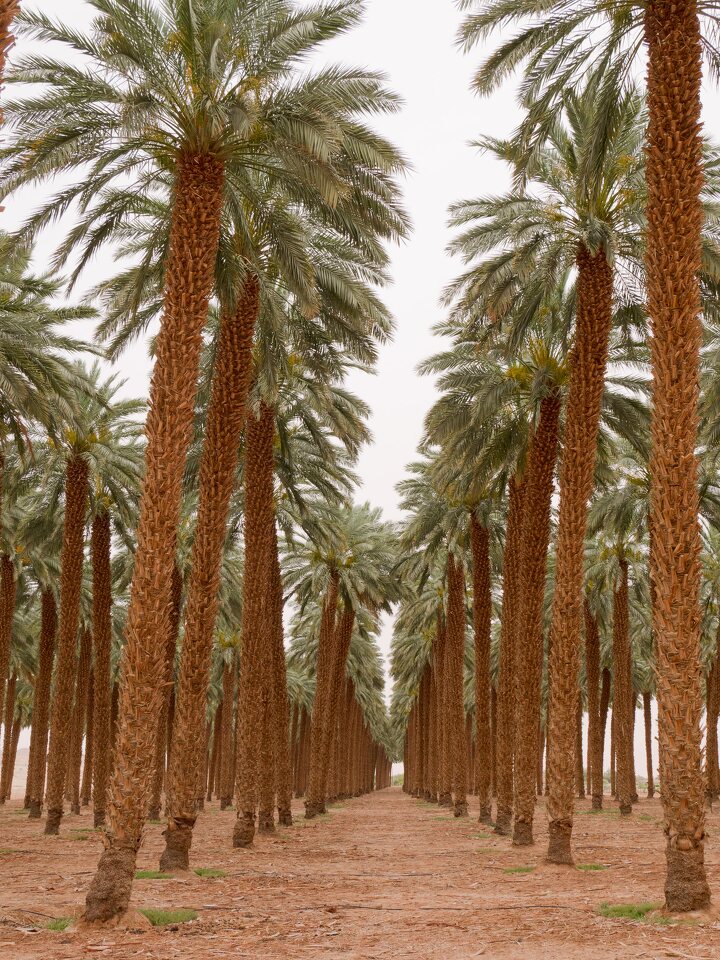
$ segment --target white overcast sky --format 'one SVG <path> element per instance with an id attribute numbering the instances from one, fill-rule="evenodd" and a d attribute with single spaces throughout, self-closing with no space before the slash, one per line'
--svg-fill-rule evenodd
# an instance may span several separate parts
<path id="1" fill-rule="evenodd" d="M 382 507 L 388 519 L 399 518 L 395 485 L 402 477 L 405 464 L 413 458 L 422 428 L 422 420 L 434 396 L 432 381 L 416 377 L 416 365 L 439 347 L 429 332 L 442 313 L 437 303 L 444 285 L 459 271 L 458 263 L 451 262 L 444 251 L 450 235 L 446 225 L 448 205 L 457 199 L 503 191 L 510 181 L 503 165 L 480 154 L 468 144 L 480 134 L 502 136 L 514 130 L 520 117 L 511 83 L 487 100 L 478 99 L 469 90 L 471 74 L 483 55 L 481 50 L 464 56 L 454 43 L 461 18 L 452 0 L 368 0 L 365 22 L 352 33 L 325 47 L 317 62 L 338 61 L 385 71 L 390 86 L 402 96 L 405 106 L 400 114 L 377 122 L 378 128 L 395 142 L 414 167 L 405 184 L 405 204 L 412 217 L 414 232 L 403 246 L 392 251 L 391 284 L 384 295 L 397 323 L 394 342 L 382 348 L 376 377 L 357 376 L 351 384 L 371 405 L 374 443 L 362 453 L 358 470 L 363 483 L 357 497 Z M 149 368 L 144 342 L 129 349 L 119 363 L 131 395 L 147 395 Z M 25 0 L 23 7 L 41 9 L 76 26 L 87 25 L 89 14 L 84 0 Z M 10 200 L 3 215 L 5 229 L 15 228 L 37 203 L 37 195 L 26 194 Z M 720 134 L 717 119 L 720 100 L 714 92 L 705 96 L 706 129 Z M 111 271 L 111 257 L 107 252 L 87 274 L 83 286 L 88 288 Z M 37 263 L 43 263 L 62 230 L 46 234 L 39 247 Z M 388 623 L 380 643 L 387 656 L 390 632 Z M 92 329 L 85 327 L 81 334 L 90 339 Z"/>

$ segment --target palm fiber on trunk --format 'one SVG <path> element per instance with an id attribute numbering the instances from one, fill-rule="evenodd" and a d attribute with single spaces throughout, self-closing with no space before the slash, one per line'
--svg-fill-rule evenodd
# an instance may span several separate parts
<path id="1" fill-rule="evenodd" d="M 110 766 L 111 669 L 111 619 L 112 605 L 111 582 L 111 535 L 110 516 L 107 511 L 101 510 L 94 515 L 91 530 L 91 546 L 93 602 L 92 609 L 94 653 L 94 690 L 95 746 L 93 762 L 93 814 L 95 828 L 104 824 L 107 798 L 107 789 Z"/>
<path id="2" fill-rule="evenodd" d="M 245 487 L 245 563 L 242 635 L 243 640 L 238 699 L 238 725 L 235 793 L 237 814 L 233 834 L 233 846 L 244 847 L 252 843 L 255 831 L 255 815 L 258 799 L 259 761 L 262 738 L 262 714 L 264 693 L 271 679 L 268 652 L 271 643 L 272 565 L 274 517 L 274 452 L 275 418 L 273 409 L 261 400 L 258 418 L 252 412 L 248 415 L 246 428 L 244 481 Z"/>
<path id="3" fill-rule="evenodd" d="M 588 504 L 593 487 L 599 425 L 613 307 L 613 275 L 604 250 L 593 254 L 581 244 L 577 253 L 577 305 L 574 343 L 570 356 L 570 371 L 560 484 L 560 495 L 555 583 L 549 644 L 549 746 L 547 763 L 549 831 L 548 860 L 555 863 L 572 863 L 571 838 L 573 821 L 575 776 L 574 724 L 577 699 L 583 593 L 584 549 Z"/>
<path id="4" fill-rule="evenodd" d="M 202 740 L 196 735 L 205 718 L 213 636 L 219 603 L 220 575 L 230 499 L 234 490 L 240 440 L 245 421 L 251 374 L 251 354 L 255 325 L 259 309 L 259 281 L 253 274 L 245 283 L 235 307 L 223 309 L 212 377 L 212 390 L 205 423 L 205 434 L 199 472 L 198 508 L 184 616 L 184 634 L 177 687 L 172 750 L 168 772 L 169 816 L 164 834 L 166 845 L 160 860 L 160 870 L 187 870 L 196 814 L 198 770 L 203 762 Z"/>
<path id="5" fill-rule="evenodd" d="M 191 439 L 203 332 L 213 285 L 223 199 L 224 171 L 221 158 L 186 153 L 178 156 L 168 250 L 164 274 L 163 312 L 155 352 L 155 359 L 145 431 L 147 439 L 134 568 L 121 665 L 120 697 L 114 768 L 110 784 L 106 845 L 86 899 L 86 921 L 107 921 L 127 911 L 140 841 L 150 799 L 155 751 L 156 724 L 164 692 L 157 680 L 163 673 L 165 643 L 171 611 L 170 585 L 175 561 L 174 553 L 186 456 Z"/>
<path id="6" fill-rule="evenodd" d="M 51 589 L 45 587 L 41 594 L 41 619 L 39 645 L 39 664 L 33 699 L 33 719 L 32 736 L 34 740 L 34 748 L 31 752 L 32 760 L 29 776 L 30 791 L 29 806 L 29 817 L 40 819 L 44 795 L 47 752 L 50 694 L 57 628 L 57 612 L 55 598 Z"/>
<path id="7" fill-rule="evenodd" d="M 476 741 L 474 782 L 479 801 L 479 822 L 490 825 L 492 818 L 491 774 L 490 688 L 490 659 L 492 606 L 489 532 L 471 512 L 471 542 L 473 566 L 473 613 L 475 668 L 475 711 Z"/>
<path id="8" fill-rule="evenodd" d="M 450 730 L 450 747 L 452 754 L 452 780 L 454 796 L 454 816 L 459 817 L 467 816 L 467 753 L 465 733 L 464 686 L 464 666 L 466 611 L 466 592 L 464 571 L 460 562 L 451 551 L 448 556 L 447 574 L 448 590 L 448 605 L 446 675 L 445 680 L 448 692 L 448 707 L 447 720 Z"/>
<path id="9" fill-rule="evenodd" d="M 556 390 L 542 398 L 538 423 L 529 443 L 524 489 L 523 529 L 519 566 L 520 596 L 516 642 L 517 662 L 515 668 L 518 695 L 516 700 L 514 764 L 514 806 L 513 845 L 532 845 L 537 779 L 537 733 L 540 720 L 544 648 L 543 611 L 551 520 L 553 481 L 558 453 L 561 400 Z"/>
<path id="10" fill-rule="evenodd" d="M 76 652 L 82 584 L 85 519 L 88 497 L 88 464 L 80 455 L 73 455 L 67 464 L 65 483 L 65 513 L 61 554 L 60 605 L 56 672 L 50 718 L 50 735 L 47 778 L 47 816 L 45 834 L 58 834 L 63 813 L 64 791 L 71 737 L 73 696 L 76 673 Z"/>

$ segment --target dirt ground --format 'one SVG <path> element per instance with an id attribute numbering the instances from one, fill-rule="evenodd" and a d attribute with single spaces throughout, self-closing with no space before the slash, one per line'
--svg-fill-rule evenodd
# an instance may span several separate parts
<path id="1" fill-rule="evenodd" d="M 645 921 L 605 918 L 598 913 L 599 905 L 662 900 L 663 841 L 658 801 L 641 801 L 631 819 L 620 821 L 614 810 L 591 815 L 588 802 L 580 803 L 575 829 L 577 864 L 603 866 L 594 870 L 551 867 L 544 863 L 545 836 L 532 849 L 513 849 L 509 840 L 488 834 L 474 819 L 457 820 L 442 810 L 411 799 L 396 788 L 335 806 L 327 816 L 259 839 L 251 851 L 232 851 L 230 841 L 234 813 L 210 804 L 196 831 L 194 866 L 218 868 L 227 874 L 219 878 L 188 877 L 165 880 L 136 880 L 133 891 L 134 907 L 196 908 L 198 919 L 175 927 L 86 933 L 71 928 L 57 933 L 43 928 L 51 919 L 72 916 L 82 902 L 101 848 L 88 813 L 66 817 L 60 838 L 43 837 L 41 823 L 28 821 L 15 800 L 0 811 L 0 957 L 10 960 L 76 960 L 89 957 L 209 960 L 219 958 L 320 958 L 324 960 L 379 958 L 527 958 L 531 960 L 578 958 L 715 958 L 720 956 L 720 923 L 703 918 L 672 926 L 657 916 Z M 708 864 L 716 902 L 720 904 L 719 814 L 710 814 Z M 139 869 L 157 869 L 162 825 L 149 825 L 138 863 Z M 532 872 L 507 872 L 520 867 L 532 867 Z M 538 819 L 544 829 L 545 813 L 541 808 Z"/>

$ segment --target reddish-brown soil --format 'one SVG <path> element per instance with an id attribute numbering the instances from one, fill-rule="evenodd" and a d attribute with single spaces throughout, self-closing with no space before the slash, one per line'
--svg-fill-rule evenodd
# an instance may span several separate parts
<path id="1" fill-rule="evenodd" d="M 213 960 L 217 958 L 312 958 L 352 960 L 370 958 L 527 958 L 531 960 L 578 958 L 714 958 L 720 956 L 720 924 L 703 917 L 672 926 L 658 917 L 643 922 L 603 918 L 598 912 L 599 905 L 662 901 L 664 849 L 659 802 L 641 801 L 632 817 L 621 821 L 614 809 L 591 815 L 587 802 L 580 803 L 574 840 L 578 863 L 603 865 L 598 872 L 545 865 L 545 811 L 538 812 L 543 832 L 535 848 L 515 849 L 508 839 L 492 836 L 473 820 L 455 820 L 449 812 L 412 800 L 395 788 L 334 807 L 327 816 L 257 839 L 253 850 L 232 850 L 231 837 L 234 813 L 210 804 L 196 831 L 193 865 L 225 870 L 226 877 L 136 881 L 132 895 L 135 907 L 193 907 L 199 919 L 172 929 L 49 932 L 43 927 L 50 919 L 71 916 L 82 902 L 102 845 L 88 813 L 64 819 L 60 838 L 43 836 L 41 822 L 28 821 L 14 801 L 0 812 L 0 956 L 9 960 L 77 960 L 90 957 Z M 139 860 L 140 869 L 157 869 L 162 826 L 149 825 Z M 707 862 L 716 900 L 720 904 L 720 848 L 711 839 Z M 710 838 L 718 835 L 718 815 L 710 814 Z M 507 873 L 511 868 L 534 867 L 530 873 Z"/>

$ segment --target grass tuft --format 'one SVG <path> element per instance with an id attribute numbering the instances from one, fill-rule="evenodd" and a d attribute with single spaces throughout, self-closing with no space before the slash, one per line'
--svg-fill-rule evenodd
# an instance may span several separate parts
<path id="1" fill-rule="evenodd" d="M 589 872 L 594 871 L 600 871 L 608 869 L 606 865 L 595 863 L 587 863 L 585 864 L 577 864 L 576 869 Z"/>
<path id="2" fill-rule="evenodd" d="M 135 879 L 165 880 L 169 879 L 173 879 L 173 875 L 171 874 L 160 871 L 148 870 L 137 870 L 135 874 Z"/>
<path id="3" fill-rule="evenodd" d="M 72 918 L 68 917 L 62 917 L 60 918 L 52 919 L 45 924 L 46 930 L 62 932 L 72 923 Z"/>
<path id="4" fill-rule="evenodd" d="M 507 868 L 502 871 L 506 874 L 527 874 L 531 873 L 535 870 L 535 866 L 519 866 L 515 867 Z"/>
<path id="5" fill-rule="evenodd" d="M 646 814 L 640 814 L 635 818 L 641 822 L 647 822 L 652 823 L 656 822 L 656 818 L 650 815 Z"/>
<path id="6" fill-rule="evenodd" d="M 208 867 L 206 868 L 196 868 L 194 872 L 197 876 L 208 878 L 221 878 L 227 876 L 226 872 L 220 869 Z"/>
<path id="7" fill-rule="evenodd" d="M 662 904 L 653 902 L 652 903 L 642 902 L 643 903 L 614 904 L 602 903 L 599 908 L 600 915 L 607 918 L 615 918 L 635 920 L 643 920 L 648 914 L 661 908 Z"/>
<path id="8" fill-rule="evenodd" d="M 188 908 L 164 909 L 154 909 L 148 908 L 140 911 L 150 922 L 154 926 L 163 926 L 187 922 L 191 921 L 196 919 L 198 915 L 197 911 Z"/>
<path id="9" fill-rule="evenodd" d="M 471 839 L 477 839 L 488 840 L 493 838 L 491 834 L 487 833 L 476 833 L 471 835 Z"/>

